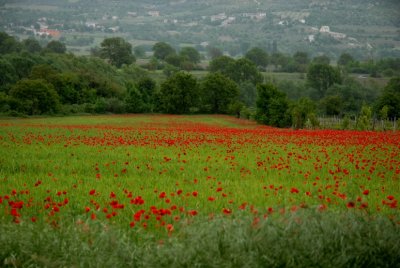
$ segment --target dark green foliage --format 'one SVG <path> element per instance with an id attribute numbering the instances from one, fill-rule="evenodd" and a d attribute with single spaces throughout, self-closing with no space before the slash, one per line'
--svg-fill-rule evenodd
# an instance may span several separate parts
<path id="1" fill-rule="evenodd" d="M 100 57 L 109 60 L 110 64 L 114 65 L 119 68 L 124 64 L 128 65 L 136 61 L 135 57 L 132 53 L 132 45 L 120 37 L 115 37 L 111 38 L 105 38 L 101 44 Z"/>
<path id="2" fill-rule="evenodd" d="M 310 65 L 307 73 L 307 81 L 309 86 L 317 91 L 319 98 L 323 98 L 328 88 L 335 84 L 340 84 L 342 80 L 339 70 L 331 66 L 326 64 L 315 63 Z"/>
<path id="3" fill-rule="evenodd" d="M 222 56 L 217 58 L 216 58 L 210 62 L 209 68 L 210 72 L 220 72 L 234 81 L 239 84 L 247 81 L 255 85 L 263 81 L 263 77 L 258 70 L 256 65 L 251 61 L 246 58 L 243 58 L 236 60 L 227 56 Z"/>
<path id="4" fill-rule="evenodd" d="M 16 82 L 18 79 L 18 77 L 15 69 L 11 63 L 6 58 L 0 57 L 0 91 L 6 89 L 8 85 L 9 85 Z"/>
<path id="5" fill-rule="evenodd" d="M 84 94 L 82 90 L 83 90 L 84 86 L 83 82 L 77 74 L 72 72 L 65 72 L 53 76 L 51 82 L 54 86 L 57 92 L 60 97 L 61 102 L 64 104 L 80 104 L 85 102 Z"/>
<path id="6" fill-rule="evenodd" d="M 57 53 L 62 54 L 66 52 L 66 45 L 63 43 L 62 42 L 53 40 L 48 43 L 46 47 L 46 50 L 53 53 Z"/>
<path id="7" fill-rule="evenodd" d="M 19 80 L 23 78 L 24 78 L 28 77 L 31 72 L 32 67 L 36 64 L 35 60 L 31 56 L 31 54 L 27 53 L 24 53 L 20 54 L 10 54 L 6 56 L 8 60 L 13 66 Z"/>
<path id="8" fill-rule="evenodd" d="M 206 76 L 201 85 L 202 102 L 205 107 L 205 111 L 211 113 L 224 114 L 228 113 L 229 107 L 238 99 L 239 93 L 239 89 L 236 83 L 227 77 L 220 73 L 211 73 Z"/>
<path id="9" fill-rule="evenodd" d="M 307 53 L 305 52 L 301 52 L 298 51 L 293 55 L 293 59 L 295 67 L 294 69 L 299 72 L 303 72 L 302 73 L 306 72 L 307 68 L 308 65 L 310 61 Z"/>
<path id="10" fill-rule="evenodd" d="M 321 55 L 321 56 L 314 57 L 312 61 L 313 64 L 322 64 L 329 65 L 331 60 L 330 59 L 329 57 L 325 55 Z"/>
<path id="11" fill-rule="evenodd" d="M 157 42 L 153 47 L 154 57 L 161 60 L 165 60 L 169 55 L 173 55 L 177 53 L 176 52 L 175 49 L 168 44 L 164 42 Z"/>
<path id="12" fill-rule="evenodd" d="M 198 51 L 195 48 L 191 47 L 183 47 L 179 53 L 179 55 L 185 60 L 191 62 L 191 63 L 196 64 L 200 62 L 200 55 Z"/>
<path id="13" fill-rule="evenodd" d="M 373 103 L 377 96 L 378 92 L 373 88 L 368 88 L 364 87 L 358 82 L 352 78 L 346 77 L 343 81 L 341 85 L 337 84 L 330 87 L 326 92 L 324 98 L 320 99 L 320 106 L 322 114 L 331 115 L 342 115 L 346 114 L 355 115 L 359 112 L 363 103 Z"/>
<path id="14" fill-rule="evenodd" d="M 244 56 L 258 66 L 267 67 L 269 61 L 268 54 L 265 50 L 261 49 L 262 48 L 255 47 L 248 51 Z"/>
<path id="15" fill-rule="evenodd" d="M 259 122 L 270 126 L 283 127 L 287 127 L 291 125 L 291 116 L 289 110 L 289 103 L 286 97 L 286 94 L 280 91 L 272 84 L 268 83 L 269 84 L 262 84 L 257 86 L 257 91 L 258 95 L 256 105 L 257 103 L 256 120 Z"/>
<path id="16" fill-rule="evenodd" d="M 31 115 L 40 114 L 45 114 L 57 112 L 59 108 L 59 97 L 53 86 L 44 80 L 38 79 L 37 80 L 23 79 L 18 82 L 11 88 L 10 92 L 10 96 L 14 98 L 17 101 L 15 109 L 17 111 Z"/>
<path id="17" fill-rule="evenodd" d="M 154 96 L 156 93 L 156 83 L 153 79 L 145 77 L 147 78 L 145 78 L 140 79 L 137 83 L 137 88 L 139 91 L 141 95 L 144 105 L 144 111 L 147 112 L 153 112 L 155 104 Z"/>
<path id="18" fill-rule="evenodd" d="M 220 72 L 225 75 L 227 75 L 229 74 L 232 67 L 230 66 L 234 65 L 235 61 L 233 58 L 226 56 L 219 56 L 221 57 L 217 57 L 212 60 L 209 65 L 209 71 L 212 72 Z"/>
<path id="19" fill-rule="evenodd" d="M 198 89 L 197 80 L 191 74 L 184 72 L 178 72 L 165 81 L 161 86 L 161 110 L 166 113 L 179 114 L 186 114 L 192 112 L 197 107 L 198 103 Z"/>
<path id="20" fill-rule="evenodd" d="M 385 88 L 382 94 L 377 101 L 376 105 L 375 106 L 375 111 L 377 112 L 381 111 L 385 105 L 387 110 L 386 114 L 388 118 L 392 119 L 396 118 L 399 119 L 400 117 L 400 77 L 396 77 L 391 79 Z"/>
<path id="21" fill-rule="evenodd" d="M 136 85 L 129 83 L 127 85 L 128 94 L 125 100 L 126 104 L 126 111 L 130 113 L 147 113 L 155 111 L 155 105 L 156 85 L 155 81 L 149 78 L 143 78 L 138 81 Z"/>
<path id="22" fill-rule="evenodd" d="M 58 72 L 55 68 L 50 65 L 46 64 L 39 64 L 32 67 L 31 72 L 29 78 L 32 79 L 43 79 L 49 82 L 51 84 L 54 78 L 58 73 Z"/>
<path id="23" fill-rule="evenodd" d="M 32 38 L 29 38 L 24 40 L 20 43 L 22 44 L 24 49 L 30 53 L 37 53 L 42 51 L 42 48 L 40 44 L 36 39 Z"/>
<path id="24" fill-rule="evenodd" d="M 315 123 L 311 122 L 313 121 L 315 117 L 316 107 L 315 103 L 311 100 L 307 98 L 301 98 L 300 100 L 295 103 L 292 107 L 292 113 L 293 127 L 296 129 L 301 129 L 305 127 L 307 122 L 309 122 L 313 127 Z"/>
<path id="25" fill-rule="evenodd" d="M 239 84 L 243 82 L 248 81 L 256 85 L 263 82 L 263 78 L 261 74 L 259 72 L 255 64 L 253 63 L 249 60 L 245 58 L 243 58 L 236 60 L 236 61 L 232 67 L 231 71 L 230 78 Z"/>
<path id="26" fill-rule="evenodd" d="M 344 110 L 344 102 L 345 102 L 341 96 L 339 95 L 329 95 L 322 99 L 321 100 L 321 105 L 323 109 L 324 114 L 328 115 L 329 116 L 338 116 L 342 114 Z"/>
<path id="27" fill-rule="evenodd" d="M 270 59 L 270 63 L 275 66 L 276 70 L 277 69 L 283 68 L 282 67 L 287 65 L 289 61 L 289 58 L 285 55 L 281 53 L 277 52 L 276 52 L 272 54 L 271 53 Z"/>
<path id="28" fill-rule="evenodd" d="M 339 58 L 337 62 L 337 64 L 343 66 L 347 66 L 351 65 L 355 61 L 353 57 L 348 53 L 342 53 Z"/>
<path id="29" fill-rule="evenodd" d="M 132 85 L 131 85 L 129 86 L 128 87 L 128 92 L 127 97 L 125 100 L 126 107 L 126 111 L 129 113 L 141 113 L 145 112 L 145 109 L 142 95 L 141 94 L 137 88 Z"/>
<path id="30" fill-rule="evenodd" d="M 6 54 L 20 51 L 22 46 L 21 45 L 15 38 L 11 36 L 4 32 L 0 32 L 0 54 Z"/>
<path id="31" fill-rule="evenodd" d="M 169 64 L 179 68 L 184 59 L 180 56 L 175 54 L 170 54 L 165 58 L 165 62 L 167 62 Z"/>

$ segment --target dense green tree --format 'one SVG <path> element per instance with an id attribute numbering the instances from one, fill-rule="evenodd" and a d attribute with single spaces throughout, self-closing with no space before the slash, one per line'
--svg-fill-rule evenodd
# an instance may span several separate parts
<path id="1" fill-rule="evenodd" d="M 137 87 L 132 84 L 128 84 L 127 87 L 127 96 L 125 100 L 126 110 L 129 113 L 141 113 L 146 111 L 145 103 L 144 103 L 142 95 L 138 89 L 137 88 Z"/>
<path id="2" fill-rule="evenodd" d="M 169 55 L 175 55 L 176 53 L 175 49 L 171 46 L 168 44 L 164 42 L 157 42 L 153 47 L 154 57 L 161 60 L 165 60 Z"/>
<path id="3" fill-rule="evenodd" d="M 14 98 L 18 101 L 18 105 L 16 108 L 17 111 L 25 113 L 31 115 L 47 113 L 53 113 L 59 111 L 59 97 L 53 86 L 44 80 L 40 79 L 34 80 L 24 79 L 19 81 L 11 88 L 10 92 L 10 96 Z"/>
<path id="4" fill-rule="evenodd" d="M 329 57 L 325 55 L 320 55 L 322 56 L 317 56 L 313 58 L 312 63 L 315 64 L 320 64 L 329 65 L 331 60 L 330 59 Z"/>
<path id="5" fill-rule="evenodd" d="M 278 52 L 274 52 L 276 53 L 271 54 L 270 59 L 270 63 L 275 66 L 276 69 L 283 68 L 288 64 L 289 60 L 289 59 L 285 54 Z"/>
<path id="6" fill-rule="evenodd" d="M 233 103 L 238 100 L 239 93 L 239 89 L 236 83 L 232 80 L 220 73 L 209 73 L 202 82 L 201 86 L 202 102 L 205 107 L 205 111 L 213 113 L 222 114 L 228 113 L 229 106 Z"/>
<path id="7" fill-rule="evenodd" d="M 294 61 L 298 64 L 303 65 L 307 65 L 310 61 L 307 53 L 305 52 L 297 51 L 299 52 L 296 52 L 293 56 Z"/>
<path id="8" fill-rule="evenodd" d="M 210 63 L 209 68 L 210 72 L 220 72 L 234 81 L 239 84 L 248 81 L 255 85 L 263 81 L 263 77 L 258 70 L 256 65 L 251 61 L 246 58 L 243 58 L 236 60 L 227 56 L 223 56 L 214 59 Z"/>
<path id="9" fill-rule="evenodd" d="M 335 84 L 340 84 L 342 80 L 339 70 L 327 64 L 314 63 L 309 66 L 307 74 L 307 82 L 310 87 L 315 89 L 318 93 L 318 98 L 323 98 L 328 88 Z"/>
<path id="10" fill-rule="evenodd" d="M 357 115 L 361 108 L 364 103 L 372 103 L 376 98 L 370 94 L 376 91 L 373 89 L 369 89 L 364 87 L 358 82 L 353 79 L 344 79 L 342 84 L 336 84 L 330 87 L 326 92 L 325 97 L 320 100 L 320 104 L 321 112 L 328 115 L 337 115 L 339 111 L 339 115 L 347 114 L 350 115 Z M 340 99 L 340 104 L 338 103 Z"/>
<path id="11" fill-rule="evenodd" d="M 125 65 L 122 67 L 122 71 L 125 77 L 125 79 L 130 80 L 137 80 L 148 77 L 148 71 L 142 68 L 135 64 L 130 64 L 132 65 Z"/>
<path id="12" fill-rule="evenodd" d="M 179 53 L 180 56 L 187 61 L 192 62 L 190 63 L 196 64 L 200 62 L 200 55 L 198 51 L 195 48 L 191 47 L 183 47 Z"/>
<path id="13" fill-rule="evenodd" d="M 184 59 L 179 55 L 175 54 L 171 54 L 169 55 L 165 58 L 165 62 L 178 68 L 180 68 L 181 65 Z"/>
<path id="14" fill-rule="evenodd" d="M 10 54 L 5 57 L 9 60 L 8 61 L 13 65 L 19 80 L 23 78 L 28 77 L 31 72 L 31 70 L 36 63 L 30 56 L 30 54 L 26 53 L 22 53 L 24 54 Z"/>
<path id="15" fill-rule="evenodd" d="M 344 105 L 345 101 L 343 99 L 340 95 L 330 95 L 325 97 L 320 101 L 321 103 L 322 109 L 324 113 L 325 114 L 329 116 L 337 116 L 342 114 L 344 110 Z"/>
<path id="16" fill-rule="evenodd" d="M 245 54 L 245 58 L 249 59 L 251 61 L 258 66 L 265 67 L 267 67 L 269 61 L 269 57 L 267 52 L 264 50 L 258 47 L 255 47 L 251 49 Z"/>
<path id="17" fill-rule="evenodd" d="M 312 125 L 316 124 L 311 123 L 311 120 L 314 120 L 315 116 L 316 109 L 316 105 L 311 99 L 307 98 L 302 98 L 296 102 L 292 107 L 292 119 L 293 127 L 296 129 L 300 129 L 305 127 L 307 120 L 308 122 L 309 120 Z"/>
<path id="18" fill-rule="evenodd" d="M 29 38 L 22 41 L 22 44 L 25 50 L 31 53 L 37 53 L 42 51 L 42 48 L 40 44 L 36 39 L 32 38 Z"/>
<path id="19" fill-rule="evenodd" d="M 84 85 L 79 77 L 76 73 L 72 72 L 65 72 L 54 75 L 51 79 L 51 82 L 60 97 L 61 104 L 80 104 L 86 101 L 82 96 L 83 92 Z"/>
<path id="20" fill-rule="evenodd" d="M 354 62 L 355 61 L 353 57 L 348 53 L 342 53 L 339 58 L 337 62 L 338 65 L 344 66 L 348 66 Z"/>
<path id="21" fill-rule="evenodd" d="M 361 109 L 360 113 L 357 119 L 356 125 L 357 129 L 362 130 L 370 130 L 371 127 L 372 111 L 371 107 L 367 106 L 368 105 L 363 105 Z"/>
<path id="22" fill-rule="evenodd" d="M 15 83 L 18 79 L 17 73 L 14 67 L 7 59 L 0 57 L 0 91 L 5 90 L 10 84 Z"/>
<path id="23" fill-rule="evenodd" d="M 295 66 L 294 68 L 295 70 L 293 71 L 302 72 L 306 72 L 308 64 L 309 64 L 310 60 L 307 53 L 298 51 L 293 56 L 293 61 Z"/>
<path id="24" fill-rule="evenodd" d="M 20 51 L 22 46 L 21 45 L 15 38 L 11 36 L 6 33 L 2 32 L 0 32 L 0 54 L 6 54 Z"/>
<path id="25" fill-rule="evenodd" d="M 163 72 L 164 75 L 169 78 L 170 77 L 175 74 L 179 72 L 180 71 L 182 71 L 177 67 L 172 65 L 167 63 L 167 64 L 164 65 Z"/>
<path id="26" fill-rule="evenodd" d="M 166 81 L 162 83 L 161 88 L 160 97 L 161 95 L 161 110 L 166 113 L 179 114 L 186 114 L 192 112 L 192 109 L 196 108 L 198 104 L 198 88 L 197 81 L 195 77 L 189 73 L 185 72 L 179 72 L 170 77 Z"/>
<path id="27" fill-rule="evenodd" d="M 228 56 L 219 56 L 221 57 L 217 57 L 212 60 L 211 61 L 209 65 L 209 71 L 212 72 L 220 72 L 225 75 L 229 77 L 230 77 L 230 73 L 235 61 L 234 59 Z"/>
<path id="28" fill-rule="evenodd" d="M 289 103 L 286 97 L 286 94 L 278 90 L 273 84 L 268 83 L 266 84 L 259 84 L 257 87 L 258 98 L 257 96 L 256 120 L 261 123 L 272 126 L 281 127 L 287 127 L 291 125 L 291 116 L 289 110 Z"/>
<path id="29" fill-rule="evenodd" d="M 51 83 L 54 81 L 52 79 L 60 72 L 50 65 L 46 64 L 39 64 L 32 67 L 31 72 L 29 78 L 32 79 L 43 79 Z"/>
<path id="30" fill-rule="evenodd" d="M 47 44 L 46 49 L 48 51 L 54 53 L 62 54 L 66 52 L 66 45 L 63 43 L 59 41 L 54 40 L 52 41 L 51 41 Z"/>
<path id="31" fill-rule="evenodd" d="M 378 99 L 375 106 L 375 111 L 377 112 L 381 111 L 386 105 L 387 113 L 387 117 L 393 119 L 395 118 L 398 119 L 400 118 L 400 77 L 396 77 L 391 79 L 385 87 L 382 94 Z"/>
<path id="32" fill-rule="evenodd" d="M 111 64 L 119 68 L 124 64 L 128 65 L 136 61 L 136 59 L 132 52 L 132 45 L 120 37 L 114 37 L 110 38 L 105 38 L 101 44 L 100 56 L 103 58 L 108 59 Z"/>
<path id="33" fill-rule="evenodd" d="M 156 82 L 152 79 L 147 77 L 140 79 L 137 83 L 136 88 L 137 88 L 141 96 L 143 103 L 143 111 L 146 112 L 153 112 L 154 110 L 155 102 L 154 97 L 155 99 L 156 87 Z"/>
<path id="34" fill-rule="evenodd" d="M 262 82 L 263 81 L 263 77 L 262 76 L 258 70 L 255 64 L 249 60 L 245 58 L 243 58 L 236 60 L 233 67 L 232 67 L 230 76 L 232 80 L 233 80 L 240 84 L 246 81 L 249 81 L 255 85 Z"/>

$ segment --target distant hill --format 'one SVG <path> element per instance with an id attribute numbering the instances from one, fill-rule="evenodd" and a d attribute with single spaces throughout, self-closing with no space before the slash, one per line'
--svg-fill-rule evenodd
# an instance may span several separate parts
<path id="1" fill-rule="evenodd" d="M 218 47 L 233 56 L 241 55 L 252 47 L 259 46 L 272 53 L 278 51 L 292 54 L 297 51 L 303 51 L 313 55 L 325 54 L 332 58 L 336 58 L 343 52 L 348 52 L 360 59 L 392 57 L 400 57 L 400 1 L 396 0 L 379 1 L 375 0 L 282 0 L 276 1 L 268 0 L 116 0 L 0 0 L 0 27 L 10 33 L 24 37 L 37 33 L 47 35 L 40 30 L 44 28 L 59 30 L 61 37 L 56 36 L 52 38 L 63 38 L 71 48 L 82 46 L 96 46 L 101 38 L 110 35 L 121 35 L 135 45 L 148 45 L 147 50 L 155 41 L 165 41 L 177 47 L 184 45 L 194 46 L 201 51 L 210 46 Z M 84 34 L 93 38 L 81 41 Z"/>

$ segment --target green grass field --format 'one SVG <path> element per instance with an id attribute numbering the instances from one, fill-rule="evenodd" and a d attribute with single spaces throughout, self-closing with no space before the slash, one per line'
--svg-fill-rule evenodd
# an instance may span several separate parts
<path id="1" fill-rule="evenodd" d="M 16 119 L 0 119 L 0 246 L 0 266 L 11 267 L 67 267 L 186 266 L 217 267 L 309 266 L 339 267 L 368 265 L 390 267 L 399 262 L 400 243 L 398 198 L 400 190 L 400 136 L 399 132 L 321 131 L 298 131 L 261 126 L 249 121 L 223 116 L 122 115 Z"/>

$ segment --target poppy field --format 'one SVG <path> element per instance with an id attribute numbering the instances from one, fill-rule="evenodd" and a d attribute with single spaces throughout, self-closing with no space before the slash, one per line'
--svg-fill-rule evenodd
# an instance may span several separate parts
<path id="1" fill-rule="evenodd" d="M 156 237 L 157 242 L 182 237 L 182 233 L 191 228 L 201 228 L 203 223 L 223 225 L 220 221 L 229 221 L 255 229 L 269 221 L 311 212 L 311 215 L 327 215 L 340 223 L 341 214 L 383 219 L 396 231 L 400 223 L 398 198 L 400 191 L 400 132 L 385 132 L 279 129 L 258 125 L 252 122 L 225 116 L 128 115 L 123 116 L 94 116 L 0 120 L 0 225 L 9 230 L 39 227 L 57 231 L 71 225 L 84 233 L 99 229 L 115 228 L 135 240 Z M 10 257 L 3 255 L 3 264 L 15 264 Z"/>

